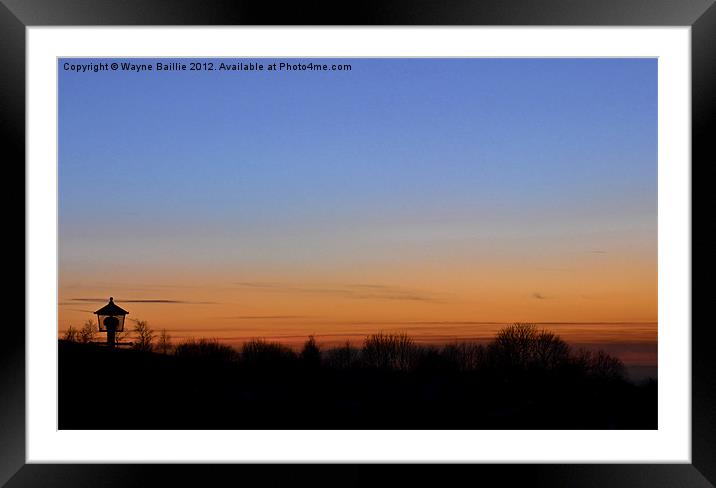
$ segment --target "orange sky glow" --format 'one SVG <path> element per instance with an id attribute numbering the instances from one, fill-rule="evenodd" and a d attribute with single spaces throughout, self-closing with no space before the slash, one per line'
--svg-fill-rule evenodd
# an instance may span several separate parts
<path id="1" fill-rule="evenodd" d="M 628 257 L 590 251 L 562 256 L 560 263 L 534 256 L 531 262 L 513 255 L 503 262 L 451 255 L 441 260 L 422 255 L 419 262 L 408 263 L 404 254 L 377 266 L 333 267 L 325 273 L 281 270 L 274 273 L 225 269 L 209 273 L 197 270 L 135 269 L 128 267 L 114 272 L 117 281 L 106 283 L 99 272 L 91 282 L 67 272 L 62 274 L 59 302 L 59 332 L 71 325 L 80 326 L 112 295 L 118 304 L 130 312 L 128 326 L 136 319 L 147 320 L 154 329 L 167 329 L 176 342 L 187 338 L 210 337 L 238 346 L 247 339 L 259 337 L 298 346 L 311 334 L 327 346 L 349 342 L 358 346 L 366 335 L 379 331 L 407 331 L 418 343 L 443 343 L 455 341 L 487 341 L 503 326 L 513 322 L 531 322 L 553 331 L 576 346 L 613 348 L 627 363 L 654 364 L 656 360 L 657 318 L 656 266 L 654 257 L 639 253 Z M 109 263 L 105 272 L 113 272 Z"/>

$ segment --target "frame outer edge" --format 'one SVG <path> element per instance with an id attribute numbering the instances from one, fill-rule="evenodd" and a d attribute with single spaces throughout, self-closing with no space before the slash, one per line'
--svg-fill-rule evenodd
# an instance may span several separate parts
<path id="1" fill-rule="evenodd" d="M 2 394 L 0 410 L 0 485 L 4 485 L 25 463 L 25 344 L 24 331 L 7 328 L 5 340 L 0 341 L 0 390 Z M 713 0 L 701 3 L 709 8 L 692 24 L 692 120 L 693 160 L 700 160 L 705 165 L 716 160 L 713 144 L 709 143 L 708 121 L 716 112 L 716 97 L 714 90 L 716 83 L 716 10 Z M 713 416 L 716 411 L 716 378 L 710 336 L 710 331 L 704 328 L 693 327 L 693 359 L 693 381 L 692 432 L 693 465 L 707 479 L 713 483 L 716 477 L 716 423 Z M 0 6 L 0 39 L 4 61 L 0 76 L 3 89 L 0 93 L 0 120 L 5 133 L 9 135 L 8 152 L 24 156 L 25 98 L 25 24 L 8 9 L 4 1 Z M 20 17 L 29 23 L 50 25 L 61 23 L 64 16 L 81 17 L 72 7 L 65 15 L 53 16 L 52 8 L 44 12 L 38 2 L 27 2 L 26 7 L 40 7 L 32 14 L 21 8 Z M 112 20 L 112 15 L 103 18 L 107 25 L 121 23 L 119 17 L 126 19 L 133 16 L 126 11 Z M 655 24 L 664 25 L 674 21 L 670 16 Z M 78 24 L 92 25 L 89 18 Z M 443 18 L 440 24 L 450 24 L 449 19 Z M 140 9 L 134 16 L 142 15 Z M 651 22 L 645 21 L 639 24 L 645 25 Z"/>
<path id="2" fill-rule="evenodd" d="M 692 26 L 691 34 L 692 68 L 692 168 L 697 164 L 702 168 L 713 164 L 716 159 L 716 152 L 713 140 L 712 124 L 716 113 L 716 3 L 712 5 Z M 713 352 L 714 342 L 713 327 L 708 323 L 701 323 L 692 321 L 692 464 L 712 483 L 716 484 L 716 365 Z M 692 196 L 692 262 L 693 258 L 693 194 Z M 692 298 L 692 317 L 693 313 L 693 296 Z"/>
<path id="3" fill-rule="evenodd" d="M 113 0 L 2 0 L 24 24 L 33 26 L 64 25 L 84 26 L 105 25 L 313 25 L 521 25 L 601 26 L 605 25 L 626 26 L 680 26 L 690 25 L 712 4 L 714 0 L 649 0 L 452 0 L 446 3 L 438 0 L 360 0 L 340 7 L 332 0 L 317 0 L 309 2 L 287 2 L 278 8 L 274 3 L 257 0 L 124 0 L 120 2 Z"/>
<path id="4" fill-rule="evenodd" d="M 8 168 L 23 169 L 21 186 L 18 182 L 6 186 L 22 192 L 22 202 L 25 203 L 25 41 L 25 26 L 5 5 L 0 4 L 0 58 L 0 87 L 0 131 L 6 136 L 3 148 L 5 180 L 9 184 Z M 17 323 L 6 324 L 0 342 L 0 485 L 4 484 L 25 462 L 25 326 L 19 327 Z M 22 237 L 9 238 L 5 242 L 13 247 L 12 255 L 21 255 L 25 257 L 26 230 L 23 216 L 23 228 Z M 21 303 L 25 304 L 24 296 L 26 283 L 24 277 L 22 283 L 13 282 L 10 302 L 19 309 Z M 12 191 L 3 192 L 3 202 L 9 216 L 11 209 L 20 206 Z M 18 250 L 21 242 L 23 251 Z M 22 286 L 22 291 L 17 290 Z"/>

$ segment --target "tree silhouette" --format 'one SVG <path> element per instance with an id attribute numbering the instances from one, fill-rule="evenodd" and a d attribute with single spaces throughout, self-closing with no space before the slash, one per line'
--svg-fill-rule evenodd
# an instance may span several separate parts
<path id="1" fill-rule="evenodd" d="M 350 342 L 347 340 L 343 346 L 327 350 L 325 354 L 326 362 L 330 367 L 341 369 L 346 369 L 351 367 L 357 359 L 358 353 L 355 349 L 351 347 Z"/>
<path id="2" fill-rule="evenodd" d="M 128 331 L 127 330 L 123 330 L 121 331 L 115 331 L 115 344 L 118 345 L 124 340 L 126 339 L 128 335 Z"/>
<path id="3" fill-rule="evenodd" d="M 105 428 L 100 415 L 88 420 L 80 407 L 91 402 L 110 405 L 129 415 L 118 418 L 125 428 L 316 428 L 446 428 L 450 429 L 551 428 L 657 428 L 657 381 L 641 385 L 627 380 L 622 362 L 603 351 L 571 351 L 558 336 L 529 324 L 515 324 L 500 330 L 494 340 L 484 345 L 474 342 L 457 342 L 442 346 L 417 344 L 405 334 L 378 333 L 365 337 L 361 350 L 346 344 L 323 349 L 309 336 L 298 354 L 284 344 L 257 339 L 248 340 L 239 351 L 217 339 L 182 340 L 169 355 L 160 354 L 169 338 L 162 330 L 157 341 L 147 323 L 140 320 L 137 344 L 145 351 L 121 351 L 59 341 L 61 392 L 60 425 L 67 428 Z M 116 381 L 106 382 L 106 371 L 120 371 L 128 377 L 155 377 L 157 381 L 134 383 L 131 394 L 116 388 Z M 163 414 L 149 418 L 142 414 L 148 407 Z M 137 400 L 145 407 L 136 410 Z"/>
<path id="4" fill-rule="evenodd" d="M 484 365 L 486 355 L 484 345 L 466 342 L 450 344 L 444 346 L 441 353 L 446 363 L 459 370 L 467 371 L 472 370 L 476 370 Z"/>
<path id="5" fill-rule="evenodd" d="M 569 362 L 570 356 L 570 348 L 567 343 L 553 333 L 546 330 L 542 330 L 538 332 L 533 352 L 532 362 L 536 367 L 548 370 L 553 370 L 564 366 Z"/>
<path id="6" fill-rule="evenodd" d="M 626 368 L 621 360 L 608 354 L 602 350 L 595 351 L 580 349 L 573 359 L 574 363 L 583 371 L 588 375 L 596 379 L 607 381 L 616 381 L 626 379 Z"/>
<path id="7" fill-rule="evenodd" d="M 367 366 L 385 369 L 409 370 L 413 366 L 416 353 L 416 348 L 412 338 L 405 333 L 400 333 L 388 334 L 382 332 L 368 336 L 365 340 L 361 353 L 361 358 Z"/>
<path id="8" fill-rule="evenodd" d="M 152 351 L 153 347 L 154 333 L 153 329 L 151 329 L 146 321 L 138 320 L 135 325 L 133 331 L 135 335 L 135 340 L 133 344 L 134 349 L 142 351 Z"/>
<path id="9" fill-rule="evenodd" d="M 547 330 L 540 330 L 533 324 L 517 323 L 499 330 L 494 341 L 487 347 L 491 359 L 498 366 L 509 370 L 520 369 L 554 369 L 568 364 L 570 357 L 570 347 L 560 338 Z"/>
<path id="10" fill-rule="evenodd" d="M 306 364 L 312 366 L 320 366 L 321 360 L 321 352 L 320 348 L 317 344 L 313 335 L 310 335 L 308 339 L 304 344 L 303 348 L 300 355 L 301 360 Z"/>
<path id="11" fill-rule="evenodd" d="M 238 358 L 238 354 L 236 350 L 228 345 L 222 344 L 216 339 L 210 339 L 202 338 L 198 340 L 189 339 L 177 345 L 174 349 L 174 355 L 179 357 L 186 358 L 212 361 L 217 362 L 229 362 L 234 361 Z"/>
<path id="12" fill-rule="evenodd" d="M 78 342 L 78 330 L 76 329 L 71 325 L 70 325 L 63 335 L 63 340 L 70 342 Z"/>
<path id="13" fill-rule="evenodd" d="M 89 343 L 94 341 L 98 332 L 98 327 L 94 320 L 88 319 L 83 326 L 79 331 L 77 336 L 78 342 L 85 343 Z"/>
<path id="14" fill-rule="evenodd" d="M 242 360 L 248 363 L 272 363 L 280 364 L 295 358 L 295 353 L 289 348 L 277 342 L 268 342 L 259 338 L 255 338 L 244 343 L 241 350 L 241 356 Z"/>
<path id="15" fill-rule="evenodd" d="M 164 354 L 168 354 L 172 348 L 171 337 L 166 331 L 166 329 L 162 329 L 158 338 L 157 347 L 156 345 L 158 351 Z"/>

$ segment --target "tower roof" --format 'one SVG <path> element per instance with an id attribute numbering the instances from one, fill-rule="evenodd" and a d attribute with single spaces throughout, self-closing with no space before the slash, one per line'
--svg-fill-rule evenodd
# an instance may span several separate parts
<path id="1" fill-rule="evenodd" d="M 93 313 L 97 315 L 107 315 L 112 316 L 123 315 L 127 315 L 129 312 L 116 305 L 113 301 L 113 297 L 110 297 L 108 304 Z"/>

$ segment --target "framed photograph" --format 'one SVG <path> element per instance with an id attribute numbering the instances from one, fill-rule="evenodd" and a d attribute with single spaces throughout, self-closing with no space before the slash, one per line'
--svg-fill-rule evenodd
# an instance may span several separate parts
<path id="1" fill-rule="evenodd" d="M 4 108 L 18 160 L 24 156 L 26 185 L 26 328 L 10 334 L 3 369 L 1 481 L 13 486 L 139 485 L 204 479 L 210 470 L 246 473 L 252 463 L 352 463 L 335 471 L 350 486 L 369 482 L 373 463 L 461 463 L 512 484 L 611 486 L 712 486 L 716 479 L 713 363 L 708 331 L 692 320 L 691 253 L 691 160 L 713 157 L 705 128 L 714 106 L 716 9 L 709 0 L 683 5 L 517 1 L 443 6 L 395 1 L 365 5 L 352 13 L 321 6 L 276 12 L 253 3 L 121 6 L 3 2 Z M 301 469 L 272 473 L 274 483 L 294 482 Z"/>

